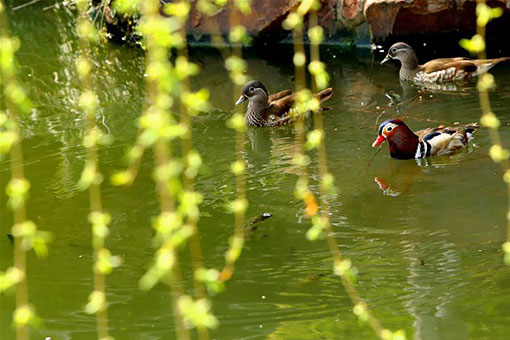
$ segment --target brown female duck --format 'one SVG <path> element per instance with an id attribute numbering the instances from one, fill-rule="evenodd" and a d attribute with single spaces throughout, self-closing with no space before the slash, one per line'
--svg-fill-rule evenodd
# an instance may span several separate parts
<path id="1" fill-rule="evenodd" d="M 382 65 L 391 59 L 395 59 L 401 61 L 401 66 L 399 74 L 401 80 L 409 80 L 417 82 L 432 83 L 461 80 L 473 77 L 487 71 L 501 61 L 510 60 L 510 57 L 505 57 L 493 59 L 480 59 L 474 60 L 462 57 L 454 58 L 442 58 L 432 60 L 422 65 L 418 64 L 418 59 L 412 47 L 407 44 L 399 41 L 391 46 L 386 56 L 381 63 Z"/>
<path id="2" fill-rule="evenodd" d="M 371 146 L 375 147 L 388 139 L 391 157 L 398 159 L 422 159 L 430 156 L 450 154 L 462 148 L 472 139 L 472 135 L 479 126 L 475 123 L 468 124 L 464 126 L 448 127 L 441 126 L 434 128 L 429 128 L 413 133 L 405 123 L 399 119 L 390 119 L 380 124 L 377 138 Z"/>
<path id="3" fill-rule="evenodd" d="M 295 94 L 289 90 L 285 90 L 272 95 L 269 95 L 267 90 L 263 84 L 256 80 L 252 80 L 244 85 L 241 90 L 241 95 L 235 104 L 238 105 L 247 100 L 249 101 L 245 117 L 245 123 L 247 126 L 262 127 L 286 125 L 293 121 L 289 113 L 294 104 Z M 332 88 L 328 88 L 314 95 L 321 103 L 329 99 L 332 95 Z"/>

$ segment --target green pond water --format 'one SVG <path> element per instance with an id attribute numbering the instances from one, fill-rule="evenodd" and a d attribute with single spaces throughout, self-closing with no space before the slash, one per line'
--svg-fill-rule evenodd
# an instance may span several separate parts
<path id="1" fill-rule="evenodd" d="M 384 326 L 391 329 L 404 329 L 411 339 L 510 339 L 510 269 L 504 266 L 501 245 L 505 240 L 506 194 L 499 167 L 488 156 L 490 142 L 487 130 L 478 131 L 474 142 L 464 153 L 421 162 L 391 160 L 386 146 L 368 167 L 378 124 L 385 119 L 405 114 L 412 130 L 440 124 L 467 123 L 479 120 L 480 111 L 474 82 L 449 91 L 423 90 L 399 84 L 396 67 L 380 65 L 368 55 L 341 55 L 334 47 L 324 47 L 322 52 L 334 91 L 325 120 L 328 163 L 339 190 L 332 200 L 331 217 L 335 237 L 344 255 L 350 258 L 359 270 L 358 288 Z M 47 2 L 9 13 L 11 32 L 20 38 L 19 75 L 35 107 L 21 122 L 25 171 L 31 183 L 28 216 L 43 230 L 51 231 L 54 237 L 48 258 L 28 257 L 28 280 L 30 297 L 44 323 L 32 332 L 32 339 L 95 339 L 95 319 L 83 310 L 93 286 L 91 233 L 88 221 L 88 195 L 76 187 L 86 157 L 82 143 L 84 120 L 76 107 L 80 89 L 73 63 L 78 55 L 74 30 L 74 15 L 66 10 L 43 10 Z M 302 217 L 302 204 L 292 196 L 297 172 L 291 161 L 295 144 L 293 127 L 248 130 L 246 140 L 248 218 L 267 212 L 274 215 L 248 234 L 245 247 L 225 291 L 211 299 L 221 326 L 211 332 L 211 339 L 375 339 L 373 331 L 358 321 L 340 280 L 332 274 L 330 254 L 325 241 L 308 242 L 304 236 L 311 222 Z M 117 339 L 174 339 L 169 288 L 160 284 L 147 293 L 138 290 L 138 282 L 153 259 L 151 218 L 160 212 L 151 175 L 153 160 L 150 151 L 143 159 L 139 175 L 131 188 L 116 188 L 105 182 L 102 188 L 105 209 L 114 217 L 107 244 L 112 253 L 122 256 L 123 264 L 107 277 L 110 332 Z M 206 165 L 195 186 L 204 196 L 199 227 L 205 267 L 222 268 L 234 219 L 224 208 L 235 196 L 235 180 L 229 169 L 234 157 L 234 132 L 224 126 L 233 111 L 232 87 L 220 56 L 214 49 L 193 49 L 190 58 L 201 66 L 201 75 L 193 79 L 194 88 L 209 87 L 214 110 L 194 119 L 193 140 Z M 101 101 L 98 121 L 103 123 L 115 141 L 100 150 L 101 169 L 107 177 L 125 166 L 125 151 L 134 141 L 144 96 L 144 57 L 141 50 L 106 43 L 93 49 L 95 86 Z M 247 54 L 249 73 L 274 92 L 293 87 L 293 71 L 289 49 L 274 56 Z M 500 131 L 505 142 L 510 142 L 510 64 L 505 64 L 493 69 L 498 88 L 491 95 L 493 109 L 503 122 Z M 7 208 L 5 188 L 10 176 L 10 161 L 4 160 L 0 166 L 0 269 L 4 270 L 12 264 L 12 247 L 6 235 L 12 224 L 12 212 Z M 0 339 L 14 339 L 11 314 L 14 307 L 14 294 L 1 295 Z M 317 158 L 312 152 L 312 163 L 309 170 L 312 190 L 318 191 Z M 189 258 L 184 255 L 184 284 L 191 294 Z"/>

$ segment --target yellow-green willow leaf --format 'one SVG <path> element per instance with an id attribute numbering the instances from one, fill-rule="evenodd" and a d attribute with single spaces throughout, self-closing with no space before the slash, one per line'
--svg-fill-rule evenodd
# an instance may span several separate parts
<path id="1" fill-rule="evenodd" d="M 360 319 L 360 321 L 366 322 L 369 318 L 367 310 L 365 303 L 359 303 L 355 305 L 353 309 L 353 313 Z"/>
<path id="2" fill-rule="evenodd" d="M 0 154 L 4 154 L 8 153 L 11 147 L 14 143 L 18 141 L 18 135 L 16 132 L 12 131 L 1 131 L 0 134 Z"/>
<path id="3" fill-rule="evenodd" d="M 510 170 L 506 170 L 503 177 L 504 181 L 508 184 L 510 184 Z M 507 218 L 509 217 L 508 215 Z"/>
<path id="4" fill-rule="evenodd" d="M 324 218 L 316 216 L 315 215 L 312 219 L 312 227 L 308 230 L 306 234 L 306 238 L 310 241 L 314 241 L 318 239 L 322 236 L 324 231 L 327 226 L 328 221 Z"/>
<path id="5" fill-rule="evenodd" d="M 153 222 L 153 228 L 159 233 L 168 234 L 172 232 L 182 225 L 183 221 L 181 215 L 175 212 L 162 212 Z"/>
<path id="6" fill-rule="evenodd" d="M 5 87 L 5 93 L 8 98 L 17 106 L 20 112 L 25 114 L 29 112 L 31 107 L 31 103 L 22 87 L 18 86 L 15 82 L 9 82 Z"/>
<path id="7" fill-rule="evenodd" d="M 246 168 L 246 164 L 245 162 L 241 160 L 237 160 L 231 164 L 231 170 L 236 176 L 241 174 L 244 173 L 244 172 Z"/>
<path id="8" fill-rule="evenodd" d="M 4 272 L 0 272 L 0 293 L 4 292 L 5 291 L 14 286 L 24 278 L 24 273 L 17 268 L 15 267 L 10 267 Z"/>
<path id="9" fill-rule="evenodd" d="M 163 165 L 158 166 L 155 171 L 154 174 L 154 178 L 157 182 L 161 181 L 165 181 L 180 174 L 182 170 L 182 162 L 177 159 L 173 159 Z"/>
<path id="10" fill-rule="evenodd" d="M 181 98 L 186 106 L 194 111 L 199 112 L 207 111 L 209 108 L 209 102 L 208 102 L 210 94 L 208 89 L 203 88 L 196 92 L 184 92 L 181 97 Z"/>
<path id="11" fill-rule="evenodd" d="M 306 62 L 306 57 L 304 53 L 298 52 L 296 53 L 295 53 L 293 58 L 293 62 L 296 67 L 300 67 L 304 65 Z"/>
<path id="12" fill-rule="evenodd" d="M 239 25 L 232 28 L 229 33 L 229 41 L 233 43 L 241 43 L 246 45 L 250 43 L 251 39 L 247 33 L 247 32 L 244 26 L 240 25 Z"/>
<path id="13" fill-rule="evenodd" d="M 247 66 L 246 61 L 236 56 L 232 56 L 228 58 L 227 58 L 225 62 L 225 64 L 226 68 L 230 71 L 237 72 L 243 72 L 246 70 Z"/>
<path id="14" fill-rule="evenodd" d="M 229 246 L 230 244 L 229 250 L 226 252 L 225 257 L 227 262 L 232 263 L 236 261 L 239 257 L 244 243 L 244 241 L 241 237 L 234 236 L 229 239 Z"/>
<path id="15" fill-rule="evenodd" d="M 86 313 L 90 314 L 94 314 L 101 310 L 102 310 L 106 307 L 105 302 L 106 302 L 106 298 L 104 293 L 100 291 L 93 291 L 89 296 L 87 306 L 86 304 L 85 309 Z"/>
<path id="16" fill-rule="evenodd" d="M 508 242 L 503 243 L 502 247 L 504 254 L 504 260 L 505 264 L 510 265 L 510 242 L 506 241 Z"/>
<path id="17" fill-rule="evenodd" d="M 488 112 L 481 117 L 480 121 L 482 125 L 483 126 L 494 129 L 496 129 L 500 126 L 500 122 L 496 115 L 492 112 Z"/>
<path id="18" fill-rule="evenodd" d="M 235 0 L 234 2 L 236 7 L 237 7 L 242 14 L 247 15 L 251 14 L 251 0 Z"/>
<path id="19" fill-rule="evenodd" d="M 101 273 L 106 275 L 111 273 L 112 269 L 120 266 L 122 262 L 121 258 L 118 256 L 112 256 L 109 250 L 105 248 L 100 248 L 97 254 L 97 260 L 95 266 L 95 270 Z"/>
<path id="20" fill-rule="evenodd" d="M 36 316 L 34 308 L 30 305 L 24 305 L 16 308 L 14 312 L 14 322 L 18 327 L 23 326 L 27 326 L 25 325 L 31 324 L 36 320 Z"/>
<path id="21" fill-rule="evenodd" d="M 500 145 L 499 144 L 495 144 L 490 148 L 489 153 L 494 162 L 499 163 L 509 158 L 510 154 L 509 150 L 505 149 Z"/>
<path id="22" fill-rule="evenodd" d="M 228 127 L 237 131 L 237 132 L 241 132 L 241 133 L 245 131 L 244 117 L 242 114 L 238 113 L 235 113 L 227 122 L 227 127 Z"/>
<path id="23" fill-rule="evenodd" d="M 477 26 L 481 27 L 485 27 L 490 20 L 500 17 L 503 13 L 502 9 L 498 7 L 494 8 L 492 8 L 488 6 L 484 3 L 478 3 L 476 7 L 477 22 Z"/>
<path id="24" fill-rule="evenodd" d="M 484 92 L 495 88 L 496 86 L 495 82 L 494 77 L 493 75 L 489 73 L 485 73 L 480 76 L 477 83 L 477 88 L 479 92 Z"/>
<path id="25" fill-rule="evenodd" d="M 89 90 L 84 90 L 86 91 L 83 91 L 79 98 L 79 103 L 82 108 L 83 109 L 89 111 L 94 111 L 97 107 L 98 99 L 96 95 L 93 91 Z"/>
<path id="26" fill-rule="evenodd" d="M 218 7 L 216 4 L 211 1 L 207 0 L 198 0 L 197 5 L 197 9 L 201 12 L 206 14 L 210 16 L 214 15 L 217 11 L 219 11 L 222 6 Z"/>
<path id="27" fill-rule="evenodd" d="M 339 276 L 340 276 L 344 275 L 346 271 L 350 269 L 352 266 L 352 264 L 350 260 L 348 259 L 346 259 L 339 262 L 335 262 L 334 265 L 334 273 Z"/>
<path id="28" fill-rule="evenodd" d="M 201 299 L 194 301 L 190 296 L 184 295 L 179 298 L 178 302 L 178 306 L 181 313 L 184 317 L 185 322 L 194 327 L 201 328 L 216 328 L 218 325 L 218 321 L 211 311 L 211 306 L 209 300 L 205 299 Z"/>
<path id="29" fill-rule="evenodd" d="M 156 256 L 156 264 L 159 269 L 164 271 L 166 272 L 170 270 L 173 266 L 175 263 L 175 256 L 172 250 L 168 247 L 163 247 L 158 250 Z"/>
<path id="30" fill-rule="evenodd" d="M 309 165 L 311 161 L 309 157 L 309 156 L 302 154 L 297 154 L 293 156 L 292 163 L 296 165 L 301 167 L 305 167 Z"/>
<path id="31" fill-rule="evenodd" d="M 248 205 L 248 204 L 247 200 L 243 199 L 237 199 L 233 201 L 228 205 L 228 207 L 229 211 L 233 213 L 241 213 L 245 211 L 247 209 Z"/>
<path id="32" fill-rule="evenodd" d="M 300 200 L 303 200 L 306 195 L 308 192 L 308 182 L 306 178 L 307 177 L 299 177 L 296 183 L 295 190 L 294 195 L 295 193 L 295 197 Z"/>
<path id="33" fill-rule="evenodd" d="M 315 44 L 319 44 L 323 41 L 324 37 L 324 30 L 319 26 L 314 26 L 308 30 L 308 35 L 311 43 Z"/>
<path id="34" fill-rule="evenodd" d="M 89 61 L 88 60 L 81 57 L 76 61 L 76 66 L 77 70 L 80 75 L 81 76 L 85 76 L 89 74 L 91 70 L 92 67 Z"/>
<path id="35" fill-rule="evenodd" d="M 9 205 L 14 209 L 18 207 L 23 204 L 28 194 L 30 187 L 30 183 L 26 179 L 13 178 L 9 182 L 6 188 L 6 192 L 9 197 Z"/>
<path id="36" fill-rule="evenodd" d="M 225 286 L 223 282 L 220 279 L 220 272 L 216 269 L 209 269 L 201 268 L 194 272 L 195 279 L 205 284 L 207 290 L 210 295 L 214 295 L 224 290 Z"/>
<path id="37" fill-rule="evenodd" d="M 198 173 L 199 168 L 202 166 L 202 159 L 199 153 L 195 150 L 190 150 L 186 156 L 185 156 L 187 160 L 187 168 L 186 168 L 184 173 L 187 178 L 194 178 Z"/>
<path id="38" fill-rule="evenodd" d="M 335 192 L 334 181 L 334 176 L 330 173 L 325 173 L 322 179 L 321 185 L 324 189 L 329 195 L 333 195 L 337 192 Z"/>
<path id="39" fill-rule="evenodd" d="M 484 38 L 480 35 L 479 34 L 475 34 L 471 39 L 462 39 L 459 41 L 459 45 L 471 53 L 474 54 L 480 53 L 481 51 L 485 50 L 485 42 Z"/>
<path id="40" fill-rule="evenodd" d="M 171 3 L 166 3 L 164 6 L 164 11 L 167 15 L 179 17 L 185 19 L 188 17 L 190 10 L 191 6 L 188 2 L 184 1 L 179 1 L 181 2 Z"/>
<path id="41" fill-rule="evenodd" d="M 182 80 L 194 75 L 197 75 L 199 71 L 199 67 L 195 64 L 188 61 L 186 57 L 178 56 L 175 62 L 175 69 L 177 73 L 178 79 Z"/>
<path id="42" fill-rule="evenodd" d="M 315 129 L 307 133 L 307 140 L 305 144 L 306 149 L 310 150 L 319 146 L 323 138 L 323 134 L 322 130 Z"/>
<path id="43" fill-rule="evenodd" d="M 291 12 L 287 17 L 282 23 L 282 27 L 287 30 L 292 30 L 298 27 L 301 27 L 303 20 L 302 16 L 295 12 Z"/>
<path id="44" fill-rule="evenodd" d="M 131 14 L 131 15 L 137 12 L 139 4 L 141 0 L 115 0 L 113 4 L 113 8 L 120 13 Z"/>

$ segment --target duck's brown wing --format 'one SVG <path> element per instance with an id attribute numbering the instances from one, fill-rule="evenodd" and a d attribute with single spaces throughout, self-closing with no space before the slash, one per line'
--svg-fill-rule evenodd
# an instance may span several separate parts
<path id="1" fill-rule="evenodd" d="M 428 128 L 414 132 L 419 138 L 421 140 L 431 138 L 430 135 L 433 134 L 443 133 L 452 134 L 458 133 L 462 135 L 471 134 L 475 132 L 479 127 L 477 122 L 472 123 L 460 126 L 450 127 L 446 127 L 443 125 L 433 128 Z"/>
<path id="2" fill-rule="evenodd" d="M 282 96 L 280 99 L 270 102 L 270 106 L 268 108 L 265 113 L 266 117 L 273 116 L 279 118 L 287 116 L 289 112 L 294 104 L 295 98 L 295 93 L 291 93 L 286 96 Z M 328 88 L 318 93 L 314 94 L 314 97 L 318 98 L 321 103 L 327 100 L 332 96 L 333 92 L 332 88 Z M 288 123 L 287 119 L 285 123 Z"/>
<path id="3" fill-rule="evenodd" d="M 431 147 L 431 155 L 449 154 L 458 150 L 465 146 L 472 137 L 472 135 L 476 130 L 479 127 L 477 123 L 471 123 L 463 126 L 447 127 L 441 126 L 434 128 L 430 128 L 422 130 L 416 132 L 420 139 L 428 142 Z"/>
<path id="4" fill-rule="evenodd" d="M 270 104 L 272 102 L 278 100 L 284 97 L 288 96 L 292 94 L 292 91 L 290 90 L 285 90 L 271 95 L 269 95 L 268 100 Z"/>
<path id="5" fill-rule="evenodd" d="M 330 99 L 333 94 L 333 90 L 332 88 L 328 88 L 324 90 L 315 94 L 314 93 L 314 97 L 318 98 L 321 104 L 329 99 Z"/>
<path id="6" fill-rule="evenodd" d="M 474 73 L 478 69 L 476 62 L 473 60 L 465 58 L 443 58 L 441 59 L 436 59 L 428 62 L 422 66 L 425 73 L 432 73 L 443 70 L 447 70 L 455 67 L 456 72 Z"/>
<path id="7" fill-rule="evenodd" d="M 419 138 L 420 141 L 424 139 L 426 136 L 430 134 L 441 130 L 445 128 L 444 124 L 439 126 L 434 128 L 428 128 L 414 132 Z"/>
<path id="8" fill-rule="evenodd" d="M 279 99 L 274 101 L 270 102 L 270 104 L 266 111 L 266 116 L 272 115 L 276 117 L 281 117 L 285 115 L 289 112 L 292 107 L 294 103 L 295 95 L 294 93 L 290 93 L 290 94 Z"/>
<path id="9" fill-rule="evenodd" d="M 474 60 L 469 58 L 463 57 L 456 57 L 452 58 L 440 58 L 434 59 L 428 62 L 441 63 L 447 63 L 465 61 L 474 61 Z"/>

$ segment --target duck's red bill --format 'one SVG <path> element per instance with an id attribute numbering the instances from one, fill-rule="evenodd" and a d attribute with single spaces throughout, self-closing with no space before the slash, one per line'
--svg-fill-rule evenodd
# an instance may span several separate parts
<path id="1" fill-rule="evenodd" d="M 385 141 L 385 139 L 382 135 L 378 135 L 377 139 L 373 142 L 372 147 L 376 147 L 377 146 L 383 142 Z"/>

